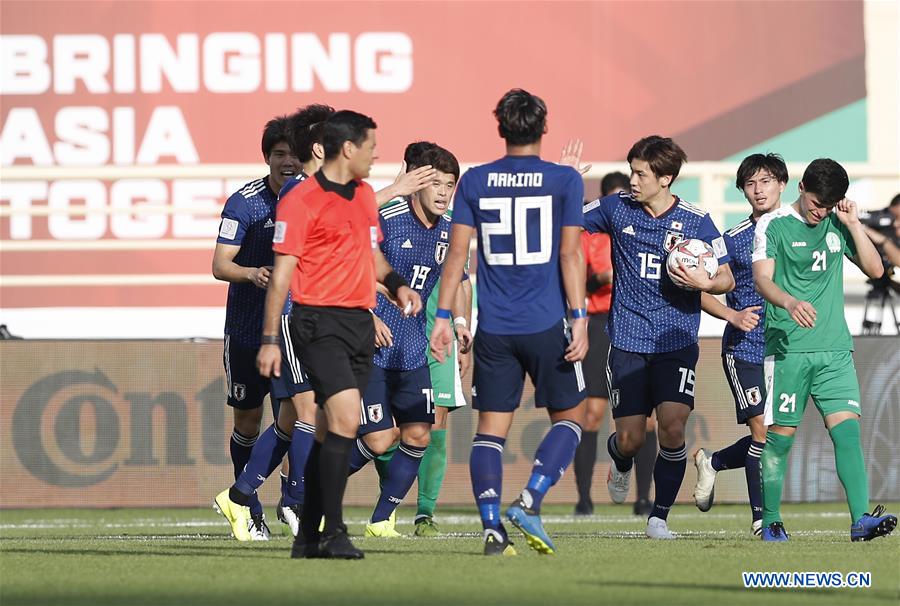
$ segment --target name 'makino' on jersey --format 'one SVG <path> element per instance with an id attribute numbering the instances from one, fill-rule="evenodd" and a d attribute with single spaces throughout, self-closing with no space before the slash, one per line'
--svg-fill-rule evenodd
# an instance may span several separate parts
<path id="1" fill-rule="evenodd" d="M 544 161 L 536 156 L 507 156 L 493 162 L 469 169 L 460 180 L 454 201 L 454 222 L 475 227 L 478 240 L 478 329 L 497 335 L 538 333 L 549 328 L 565 316 L 567 305 L 559 262 L 561 233 L 564 226 L 582 226 L 583 184 L 581 177 L 573 168 Z"/>

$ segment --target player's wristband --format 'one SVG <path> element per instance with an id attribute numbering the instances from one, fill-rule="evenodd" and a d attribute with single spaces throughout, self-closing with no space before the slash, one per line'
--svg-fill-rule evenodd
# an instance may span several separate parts
<path id="1" fill-rule="evenodd" d="M 462 316 L 457 316 L 459 317 L 454 318 L 453 323 L 455 325 L 459 325 L 465 327 L 467 327 L 467 322 L 466 318 Z"/>
<path id="2" fill-rule="evenodd" d="M 571 314 L 573 319 L 579 319 L 587 317 L 587 313 L 585 308 L 577 308 L 571 310 Z"/>
<path id="3" fill-rule="evenodd" d="M 383 283 L 393 297 L 395 298 L 400 287 L 409 287 L 408 282 L 393 270 L 384 277 Z"/>
<path id="4" fill-rule="evenodd" d="M 262 335 L 261 340 L 261 344 L 268 345 L 280 345 L 281 341 L 280 336 L 276 335 Z"/>
<path id="5" fill-rule="evenodd" d="M 439 308 L 436 310 L 435 317 L 438 319 L 443 319 L 450 320 L 452 316 L 451 310 L 443 308 Z"/>

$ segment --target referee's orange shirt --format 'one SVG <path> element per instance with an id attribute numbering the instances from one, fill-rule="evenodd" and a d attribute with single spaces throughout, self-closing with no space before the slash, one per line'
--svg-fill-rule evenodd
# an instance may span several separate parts
<path id="1" fill-rule="evenodd" d="M 587 268 L 588 275 L 601 273 L 612 270 L 611 249 L 611 241 L 608 234 L 600 232 L 592 234 L 582 231 L 582 242 Z M 588 303 L 587 310 L 588 314 L 608 313 L 611 303 L 612 283 L 603 286 L 588 295 Z"/>
<path id="2" fill-rule="evenodd" d="M 287 193 L 278 204 L 273 245 L 275 252 L 298 257 L 298 263 L 291 280 L 292 300 L 296 303 L 313 306 L 370 309 L 376 306 L 376 293 L 375 264 L 373 251 L 382 239 L 374 191 L 366 182 L 358 181 L 351 201 L 333 191 L 325 191 L 317 176 L 313 175 Z"/>

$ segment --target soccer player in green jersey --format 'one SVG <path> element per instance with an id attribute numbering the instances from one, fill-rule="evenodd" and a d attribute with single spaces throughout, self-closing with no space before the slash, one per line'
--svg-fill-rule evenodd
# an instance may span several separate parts
<path id="1" fill-rule="evenodd" d="M 869 515 L 868 482 L 860 439 L 860 391 L 851 353 L 854 346 L 844 317 L 842 256 L 847 255 L 869 278 L 878 278 L 884 273 L 879 253 L 866 235 L 855 202 L 844 197 L 850 183 L 845 169 L 831 159 L 816 159 L 806 168 L 799 187 L 800 197 L 793 203 L 761 217 L 756 227 L 752 260 L 755 287 L 766 301 L 765 341 L 766 423 L 769 427 L 761 460 L 763 503 L 763 541 L 788 541 L 779 510 L 788 455 L 810 395 L 823 418 L 834 445 L 837 474 L 845 490 L 851 516 L 851 541 L 863 541 L 890 534 L 898 520 L 879 506 Z"/>

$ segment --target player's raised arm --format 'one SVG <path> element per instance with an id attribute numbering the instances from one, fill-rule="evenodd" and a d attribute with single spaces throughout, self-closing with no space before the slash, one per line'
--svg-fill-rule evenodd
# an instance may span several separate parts
<path id="1" fill-rule="evenodd" d="M 870 279 L 877 279 L 883 277 L 884 269 L 880 254 L 871 239 L 867 236 L 865 228 L 859 220 L 857 203 L 844 197 L 837 204 L 834 211 L 839 220 L 847 229 L 852 237 L 855 253 L 850 258 Z"/>
<path id="2" fill-rule="evenodd" d="M 261 345 L 257 358 L 257 366 L 262 376 L 267 377 L 280 377 L 281 362 L 280 339 L 280 320 L 293 273 L 297 265 L 297 258 L 290 255 L 275 253 L 275 263 L 270 278 L 265 301 L 262 338 Z"/>
<path id="3" fill-rule="evenodd" d="M 376 203 L 380 207 L 398 196 L 408 196 L 420 190 L 432 182 L 436 174 L 436 170 L 432 166 L 428 165 L 419 167 L 411 171 L 407 172 L 405 162 L 403 162 L 399 173 L 392 184 L 376 192 Z"/>

